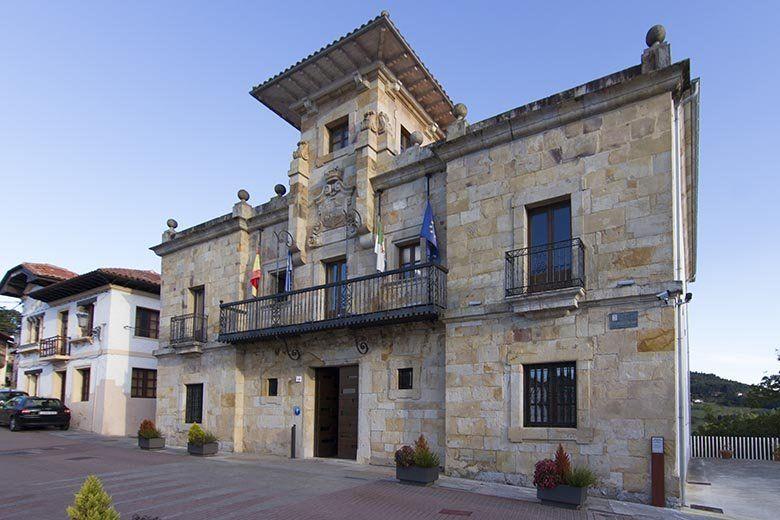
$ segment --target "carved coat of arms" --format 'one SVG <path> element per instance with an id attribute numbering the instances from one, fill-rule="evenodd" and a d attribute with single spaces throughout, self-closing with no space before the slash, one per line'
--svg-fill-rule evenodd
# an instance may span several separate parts
<path id="1" fill-rule="evenodd" d="M 317 247 L 321 245 L 322 233 L 326 230 L 336 228 L 347 224 L 347 215 L 352 208 L 354 188 L 347 188 L 343 182 L 343 172 L 337 167 L 332 169 L 325 174 L 326 183 L 314 201 L 316 208 L 316 221 L 311 229 L 307 240 L 309 247 Z"/>

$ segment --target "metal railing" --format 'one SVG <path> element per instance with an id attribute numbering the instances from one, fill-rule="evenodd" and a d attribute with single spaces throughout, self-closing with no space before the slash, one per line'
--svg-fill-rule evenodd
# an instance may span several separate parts
<path id="1" fill-rule="evenodd" d="M 722 451 L 729 451 L 731 456 L 736 459 L 759 460 L 773 460 L 774 451 L 780 447 L 780 437 L 753 437 L 731 436 L 706 436 L 692 435 L 691 440 L 691 457 L 706 458 L 716 458 L 723 457 Z"/>
<path id="2" fill-rule="evenodd" d="M 171 317 L 170 322 L 170 343 L 173 344 L 196 341 L 205 343 L 207 334 L 207 315 L 191 313 L 183 315 Z"/>
<path id="3" fill-rule="evenodd" d="M 235 302 L 220 304 L 220 341 L 231 341 L 291 334 L 324 329 L 353 326 L 376 322 L 396 322 L 435 318 L 446 305 L 446 269 L 438 264 L 428 263 L 297 290 Z"/>
<path id="4" fill-rule="evenodd" d="M 506 265 L 505 288 L 506 296 L 516 296 L 571 287 L 585 287 L 585 249 L 582 242 L 578 237 L 573 239 L 509 251 L 506 254 Z"/>
<path id="5" fill-rule="evenodd" d="M 68 339 L 66 336 L 58 335 L 56 336 L 46 338 L 39 341 L 39 357 L 62 356 L 70 356 Z"/>

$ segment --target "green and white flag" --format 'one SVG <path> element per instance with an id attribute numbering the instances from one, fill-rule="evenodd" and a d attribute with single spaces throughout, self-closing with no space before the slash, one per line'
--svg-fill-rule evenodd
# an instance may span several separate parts
<path id="1" fill-rule="evenodd" d="M 382 272 L 384 271 L 386 266 L 385 247 L 385 241 L 383 232 L 382 227 L 381 220 L 378 220 L 377 223 L 377 234 L 376 232 L 374 251 L 376 255 L 376 267 L 377 271 Z"/>

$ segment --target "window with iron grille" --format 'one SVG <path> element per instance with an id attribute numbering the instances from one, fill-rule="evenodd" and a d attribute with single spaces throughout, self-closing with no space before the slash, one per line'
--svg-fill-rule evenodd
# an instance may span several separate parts
<path id="1" fill-rule="evenodd" d="M 408 390 L 413 388 L 413 368 L 398 368 L 398 390 Z"/>
<path id="2" fill-rule="evenodd" d="M 202 423 L 203 393 L 203 383 L 198 384 L 190 384 L 186 385 L 185 423 Z"/>
<path id="3" fill-rule="evenodd" d="M 278 396 L 278 379 L 276 378 L 269 378 L 268 381 L 268 396 Z"/>
<path id="4" fill-rule="evenodd" d="M 81 401 L 89 401 L 90 389 L 90 368 L 83 368 L 78 370 L 81 377 L 81 390 L 80 395 Z"/>
<path id="5" fill-rule="evenodd" d="M 148 369 L 132 368 L 131 397 L 138 398 L 156 398 L 156 383 L 157 371 L 153 369 Z"/>
<path id="6" fill-rule="evenodd" d="M 345 117 L 334 122 L 327 126 L 329 141 L 329 153 L 333 152 L 346 147 L 348 144 L 349 140 L 348 119 Z"/>
<path id="7" fill-rule="evenodd" d="M 145 337 L 154 339 L 158 339 L 159 323 L 159 311 L 141 307 L 136 307 L 135 334 L 136 336 Z"/>
<path id="8" fill-rule="evenodd" d="M 575 362 L 528 365 L 524 366 L 524 425 L 531 427 L 577 427 L 577 420 L 576 414 L 577 408 L 576 397 L 577 391 Z"/>

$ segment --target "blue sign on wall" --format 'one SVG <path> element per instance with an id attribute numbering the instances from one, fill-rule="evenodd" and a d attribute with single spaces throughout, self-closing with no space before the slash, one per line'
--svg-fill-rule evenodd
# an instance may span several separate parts
<path id="1" fill-rule="evenodd" d="M 294 415 L 299 416 L 301 412 L 301 410 L 299 406 L 294 406 L 293 411 L 294 411 Z"/>

